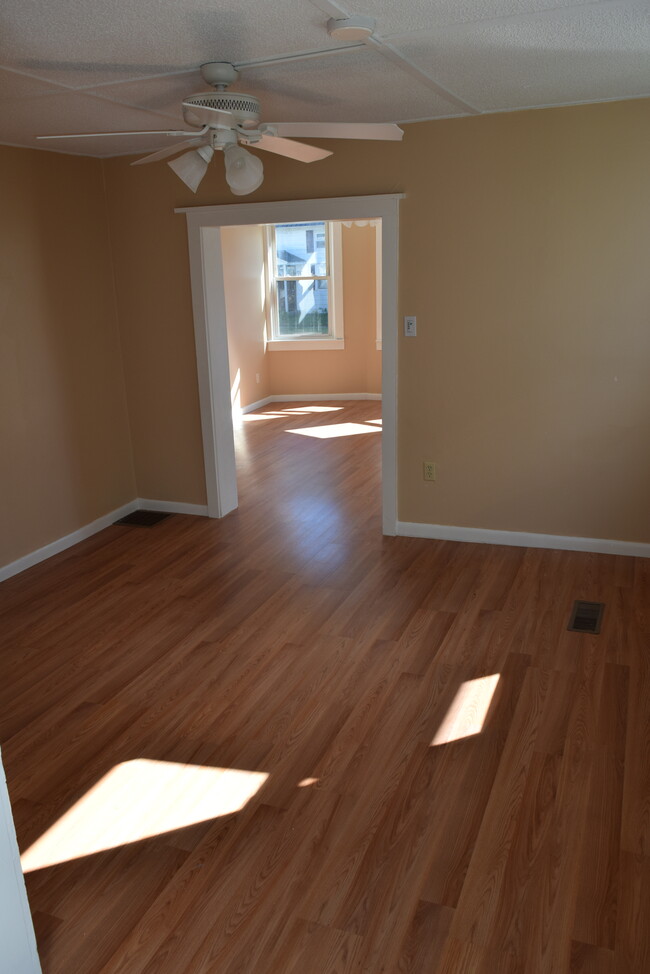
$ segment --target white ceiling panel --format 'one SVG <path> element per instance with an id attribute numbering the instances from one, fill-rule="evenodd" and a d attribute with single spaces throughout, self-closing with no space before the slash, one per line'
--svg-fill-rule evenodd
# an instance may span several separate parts
<path id="1" fill-rule="evenodd" d="M 401 37 L 394 43 L 424 71 L 435 71 L 437 80 L 484 111 L 503 110 L 586 101 L 594 101 L 650 95 L 650 10 L 646 4 L 632 6 L 610 2 L 604 10 L 602 4 L 549 12 L 532 18 L 464 25 L 443 30 L 434 38 Z"/>
<path id="2" fill-rule="evenodd" d="M 385 37 L 396 34 L 402 35 L 414 31 L 428 31 L 448 25 L 519 15 L 526 15 L 545 9 L 568 7 L 591 0 L 409 0 L 405 3 L 396 3 L 391 0 L 356 0 L 350 8 L 356 14 L 364 14 L 374 17 L 377 22 L 377 32 Z"/>
<path id="3" fill-rule="evenodd" d="M 0 69 L 0 102 L 44 95 L 61 92 L 61 88 L 47 82 L 43 82 L 35 78 L 10 71 Z"/>
<path id="4" fill-rule="evenodd" d="M 185 124 L 182 117 L 181 101 L 190 94 L 210 89 L 197 70 L 151 79 L 146 79 L 118 84 L 104 85 L 91 89 L 85 89 L 85 93 L 91 93 L 97 96 L 148 111 L 165 114 L 176 119 L 176 124 L 183 128 Z M 238 81 L 237 88 L 241 88 L 242 84 Z"/>
<path id="5" fill-rule="evenodd" d="M 147 76 L 196 67 L 206 60 L 241 61 L 340 44 L 329 39 L 325 26 L 326 17 L 307 0 L 275 0 L 271 3 L 252 0 L 134 0 L 3 0 L 0 63 L 73 87 L 86 87 L 100 82 Z"/>
<path id="6" fill-rule="evenodd" d="M 409 117 L 420 117 L 422 112 L 428 117 L 458 114 L 458 109 L 384 59 L 379 53 L 365 48 L 355 48 L 349 51 L 304 61 L 290 62 L 263 67 L 243 67 L 233 89 L 258 96 L 262 104 L 262 121 L 399 121 L 401 111 L 407 110 Z M 115 99 L 142 108 L 175 116 L 183 127 L 180 103 L 185 96 L 207 88 L 198 71 L 166 78 L 99 87 L 93 90 L 99 97 Z"/>
<path id="7" fill-rule="evenodd" d="M 460 113 L 458 109 L 372 50 L 360 48 L 348 52 L 303 62 L 289 63 L 262 68 L 246 68 L 237 83 L 238 88 L 256 95 L 262 102 L 264 119 L 271 121 L 398 121 L 403 118 L 448 116 Z"/>
<path id="8" fill-rule="evenodd" d="M 36 135 L 60 134 L 86 132 L 108 132 L 126 129 L 165 129 L 170 127 L 171 120 L 166 117 L 121 106 L 83 94 L 70 92 L 64 94 L 11 101 L 0 102 L 0 142 L 94 155 L 120 154 L 129 151 L 137 151 L 140 145 L 144 150 L 151 144 L 152 150 L 165 143 L 165 137 L 145 136 L 138 140 L 139 145 L 129 150 L 120 138 L 96 140 L 64 140 L 51 143 L 38 142 Z"/>
<path id="9" fill-rule="evenodd" d="M 72 139 L 61 142 L 53 142 L 45 144 L 46 151 L 83 156 L 91 156 L 95 158 L 109 158 L 114 156 L 145 155 L 167 147 L 172 144 L 172 140 L 163 135 L 155 136 L 97 137 L 91 141 L 84 139 Z M 43 148 L 44 143 L 38 143 L 38 148 Z"/>

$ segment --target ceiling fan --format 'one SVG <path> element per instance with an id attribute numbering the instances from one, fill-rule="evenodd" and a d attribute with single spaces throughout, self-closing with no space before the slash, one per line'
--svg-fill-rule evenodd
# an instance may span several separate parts
<path id="1" fill-rule="evenodd" d="M 186 138 L 135 161 L 132 165 L 148 164 L 184 152 L 168 164 L 190 189 L 195 193 L 216 151 L 223 151 L 227 182 L 233 194 L 241 196 L 254 192 L 263 181 L 263 166 L 260 159 L 246 150 L 243 146 L 251 146 L 303 162 L 313 162 L 331 155 L 330 151 L 296 141 L 293 136 L 342 139 L 401 140 L 404 132 L 394 123 L 349 123 L 307 122 L 259 123 L 261 105 L 255 96 L 226 90 L 238 77 L 238 70 L 229 62 L 209 62 L 200 66 L 203 79 L 215 89 L 191 95 L 182 102 L 183 119 L 195 130 L 97 133 L 87 133 L 74 135 L 38 136 L 39 139 L 48 139 L 140 135 L 163 135 L 173 138 Z"/>

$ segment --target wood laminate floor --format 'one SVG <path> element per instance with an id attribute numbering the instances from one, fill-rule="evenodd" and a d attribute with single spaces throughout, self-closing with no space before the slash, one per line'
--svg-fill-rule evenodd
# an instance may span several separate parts
<path id="1" fill-rule="evenodd" d="M 241 507 L 221 522 L 176 515 L 153 528 L 114 527 L 0 586 L 2 745 L 44 974 L 524 974 L 646 974 L 650 969 L 650 561 L 623 557 L 380 537 L 378 403 L 274 404 L 248 418 L 237 435 Z M 595 637 L 565 631 L 575 598 L 606 602 L 602 634 Z"/>

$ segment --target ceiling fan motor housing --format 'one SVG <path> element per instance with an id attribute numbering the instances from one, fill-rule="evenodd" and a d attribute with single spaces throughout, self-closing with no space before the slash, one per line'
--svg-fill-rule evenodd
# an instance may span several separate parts
<path id="1" fill-rule="evenodd" d="M 233 117 L 233 125 L 240 125 L 247 128 L 254 128 L 260 116 L 260 104 L 257 98 L 248 94 L 229 91 L 205 91 L 190 96 L 185 99 L 183 113 L 186 121 L 190 124 L 201 124 L 199 120 L 192 116 L 191 105 L 218 110 L 231 113 Z"/>

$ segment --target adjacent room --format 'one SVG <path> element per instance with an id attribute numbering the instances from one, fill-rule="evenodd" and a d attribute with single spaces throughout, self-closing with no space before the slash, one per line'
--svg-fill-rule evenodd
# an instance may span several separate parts
<path id="1" fill-rule="evenodd" d="M 13 974 L 644 974 L 650 969 L 650 287 L 650 11 L 638 2 L 365 1 L 351 9 L 331 0 L 147 3 L 8 1 L 0 41 L 0 654 L 0 970 Z"/>
<path id="2" fill-rule="evenodd" d="M 221 227 L 220 229 L 232 408 L 235 421 L 259 407 L 283 401 L 307 401 L 320 398 L 381 400 L 381 221 L 314 221 L 302 223 Z"/>

